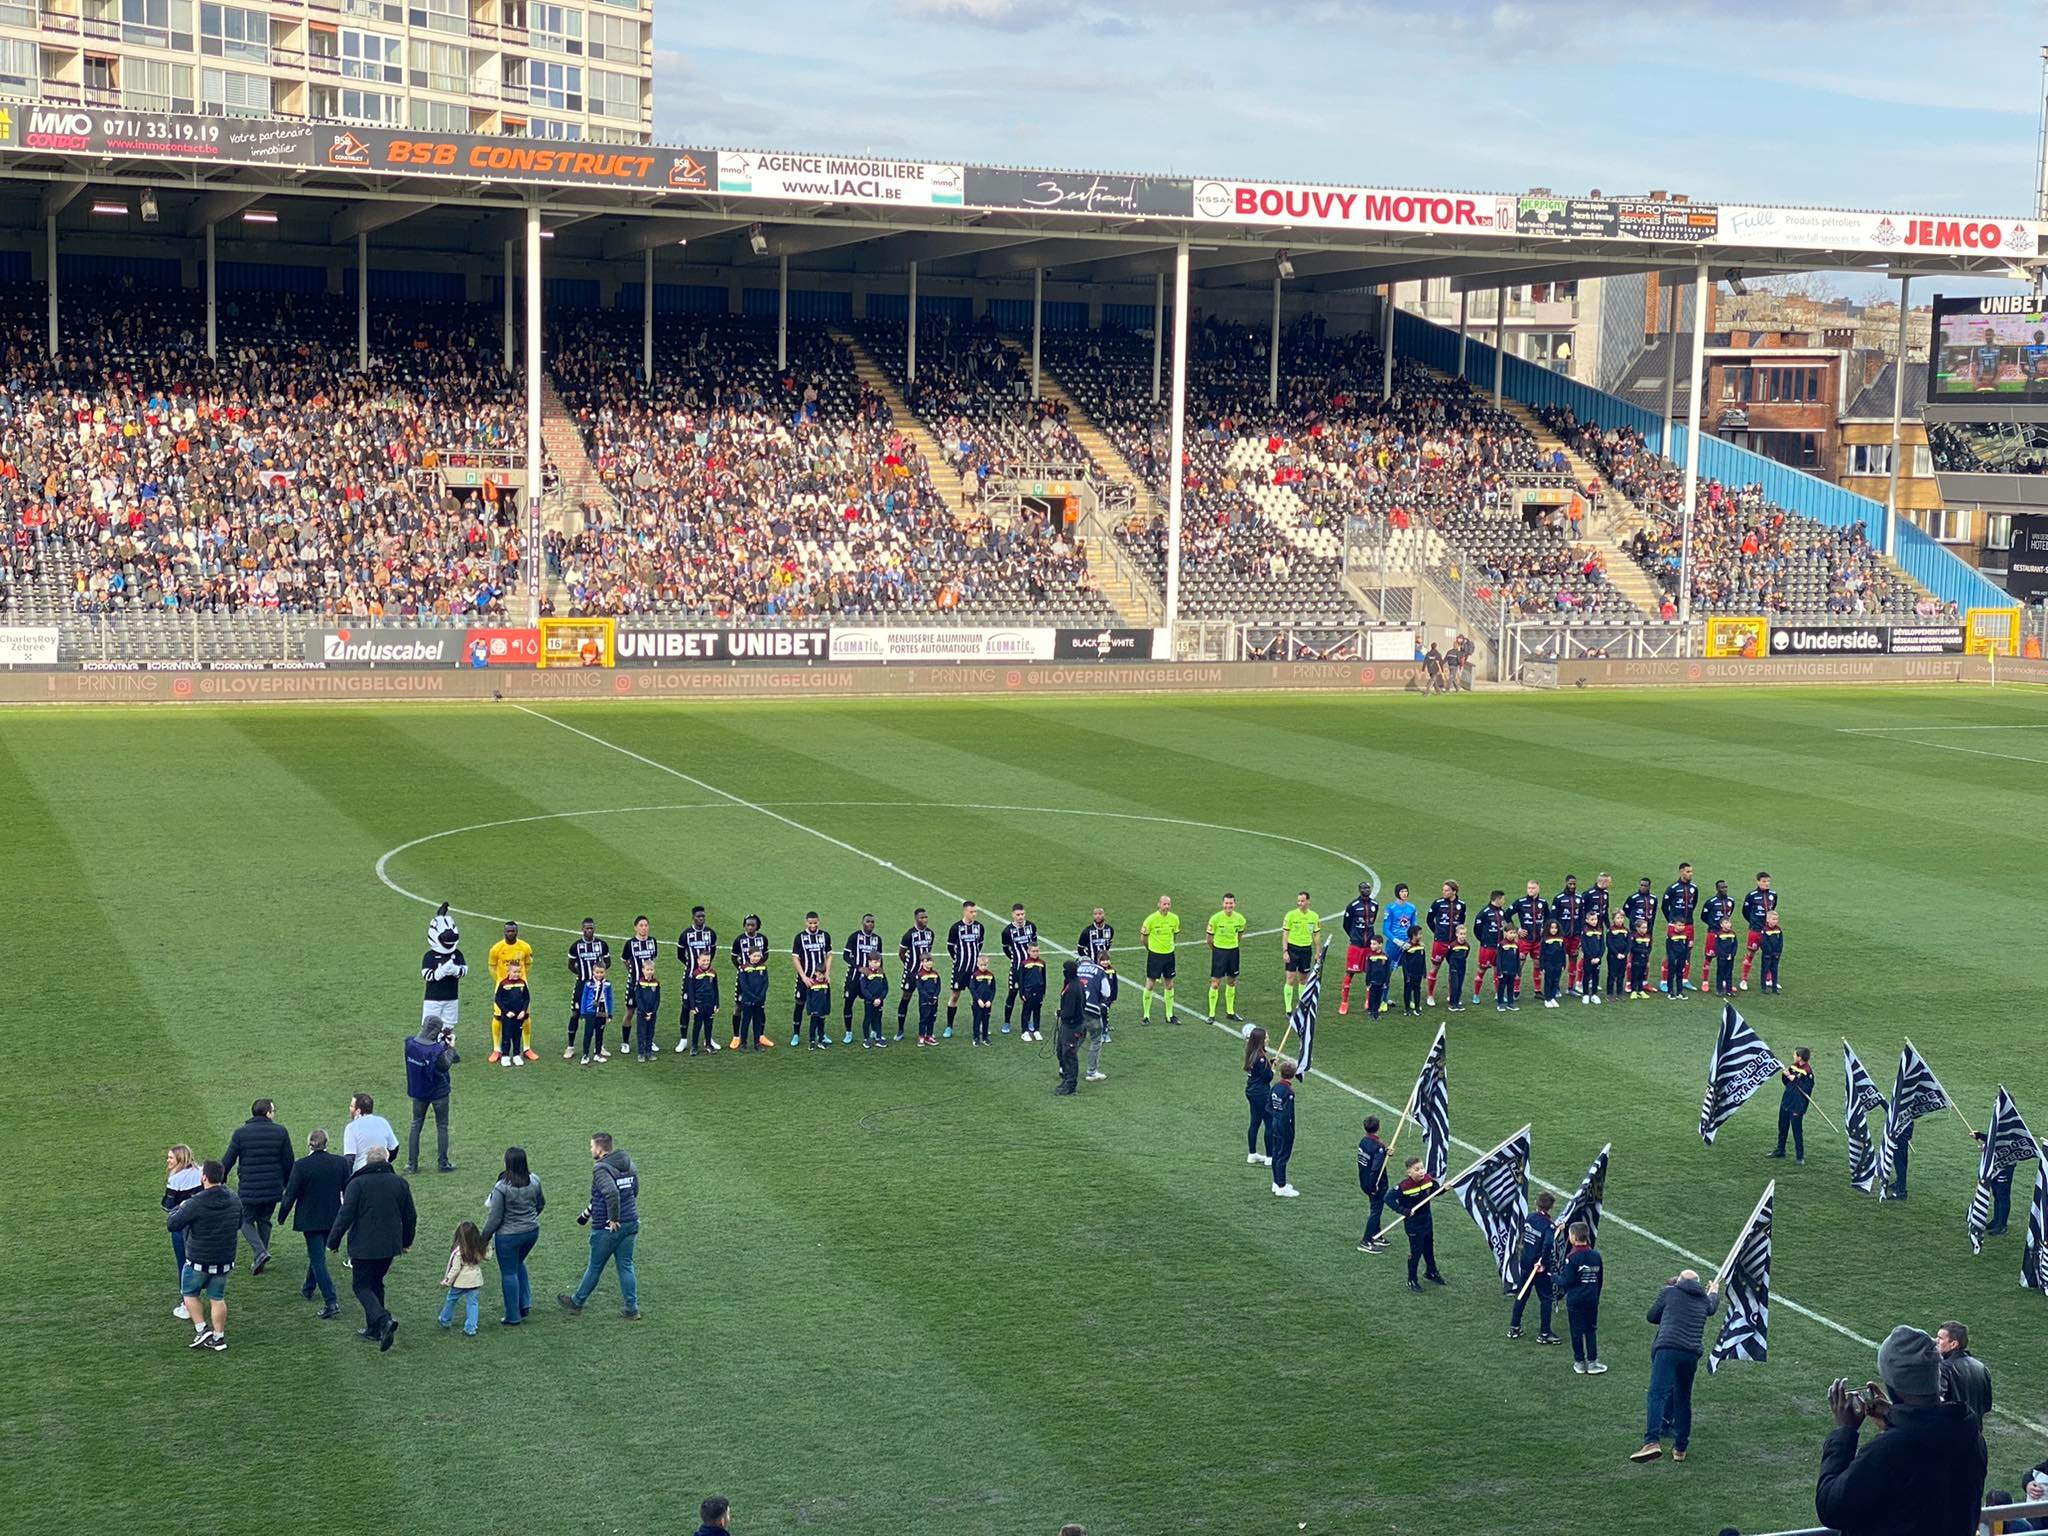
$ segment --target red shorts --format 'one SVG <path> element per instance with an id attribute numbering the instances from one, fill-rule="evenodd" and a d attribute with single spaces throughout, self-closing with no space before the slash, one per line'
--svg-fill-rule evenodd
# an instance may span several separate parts
<path id="1" fill-rule="evenodd" d="M 1760 949 L 1763 936 L 1762 932 L 1758 930 L 1749 930 L 1748 935 L 1748 951 L 1753 954 Z"/>
<path id="2" fill-rule="evenodd" d="M 1564 936 L 1565 953 L 1569 956 L 1577 956 L 1580 951 L 1580 936 L 1576 934 Z"/>
<path id="3" fill-rule="evenodd" d="M 1483 971 L 1497 967 L 1498 951 L 1496 947 L 1488 946 L 1482 946 L 1478 952 L 1479 969 Z"/>
<path id="4" fill-rule="evenodd" d="M 1353 944 L 1347 947 L 1345 968 L 1348 973 L 1361 973 L 1366 969 L 1369 955 L 1366 948 Z"/>
<path id="5" fill-rule="evenodd" d="M 1524 958 L 1533 958 L 1538 955 L 1541 943 L 1540 938 L 1524 934 L 1518 937 L 1517 946 L 1520 953 Z"/>
<path id="6" fill-rule="evenodd" d="M 1450 947 L 1447 943 L 1439 940 L 1431 943 L 1430 959 L 1432 967 L 1440 966 L 1449 951 Z"/>

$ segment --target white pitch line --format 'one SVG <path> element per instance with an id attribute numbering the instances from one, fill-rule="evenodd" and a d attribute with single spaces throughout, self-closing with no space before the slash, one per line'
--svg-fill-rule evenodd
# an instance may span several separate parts
<path id="1" fill-rule="evenodd" d="M 1941 742 L 1925 741 L 1912 738 L 1894 738 L 1894 745 L 1915 745 L 1932 749 L 2044 766 L 2048 766 L 2048 759 L 2005 753 Z"/>
<path id="2" fill-rule="evenodd" d="M 629 749 L 525 706 L 515 705 L 520 711 L 688 783 L 743 808 L 750 809 L 868 861 L 952 901 L 963 902 L 967 899 L 933 882 L 836 837 Z M 1602 1218 L 1703 1268 L 1718 1268 L 1715 1262 L 1605 1208 Z M 1779 1293 L 1773 1294 L 1775 1303 L 1875 1352 L 1878 1342 Z M 1321 1070 L 1312 1068 L 1310 1073 L 1358 1099 L 1399 1118 L 1400 1109 Z M 2035 1434 L 2048 1438 L 2048 1429 L 1995 1404 L 1993 1411 Z M 1221 1021 L 1212 1021 L 1189 1005 L 1175 1005 L 1236 1039 L 1241 1039 L 1238 1030 Z M 1453 1144 L 1477 1156 L 1491 1150 L 1452 1136 Z M 1529 1173 L 1531 1181 L 1563 1197 L 1571 1192 Z M 1070 957 L 1074 952 L 1054 941 L 1049 947 Z"/>
<path id="3" fill-rule="evenodd" d="M 2009 724 L 1966 724 L 1847 728 L 1835 728 L 1839 734 L 1933 733 L 1944 732 L 2010 730 L 2048 730 L 2048 724 L 2036 723 L 2013 723 Z"/>

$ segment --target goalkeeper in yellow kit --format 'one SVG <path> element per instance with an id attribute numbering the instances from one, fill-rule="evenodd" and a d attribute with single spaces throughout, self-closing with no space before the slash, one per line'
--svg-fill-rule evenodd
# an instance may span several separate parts
<path id="1" fill-rule="evenodd" d="M 531 977 L 534 953 L 531 945 L 520 937 L 517 923 L 509 920 L 504 923 L 504 938 L 490 947 L 486 960 L 495 987 L 503 985 L 509 968 L 516 963 L 520 968 L 523 977 Z M 538 1060 L 538 1054 L 532 1050 L 530 1039 L 530 1013 L 521 1026 L 521 1053 L 528 1062 Z"/>
<path id="2" fill-rule="evenodd" d="M 1222 898 L 1222 907 L 1208 919 L 1207 930 L 1210 953 L 1210 979 L 1208 993 L 1208 1020 L 1213 1023 L 1216 1019 L 1219 986 L 1222 992 L 1227 1017 L 1234 1022 L 1239 1017 L 1235 1011 L 1241 952 L 1241 939 L 1248 920 L 1237 911 L 1234 893 L 1225 892 Z"/>

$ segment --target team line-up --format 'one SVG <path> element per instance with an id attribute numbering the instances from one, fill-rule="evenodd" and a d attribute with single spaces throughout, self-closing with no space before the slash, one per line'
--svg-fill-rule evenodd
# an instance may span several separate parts
<path id="1" fill-rule="evenodd" d="M 1449 1012 L 1478 1002 L 1491 972 L 1497 1011 L 1519 1010 L 1524 969 L 1534 971 L 1543 1005 L 1555 1009 L 1566 995 L 1595 1006 L 1608 997 L 1648 998 L 1656 925 L 1665 925 L 1657 992 L 1676 1002 L 1690 995 L 1696 934 L 1705 928 L 1699 978 L 1721 996 L 1748 989 L 1754 965 L 1763 991 L 1778 992 L 1783 940 L 1776 888 L 1763 870 L 1738 905 L 1724 879 L 1703 899 L 1688 862 L 1659 897 L 1647 875 L 1616 907 L 1609 873 L 1582 891 L 1572 875 L 1547 899 L 1536 879 L 1509 905 L 1499 888 L 1471 915 L 1455 880 L 1420 914 L 1403 882 L 1383 908 L 1365 881 L 1340 918 L 1348 941 L 1338 1013 L 1347 1014 L 1354 981 L 1362 981 L 1368 1015 L 1390 1011 L 1392 981 L 1399 976 L 1405 1015 L 1435 1004 L 1445 971 Z M 971 900 L 944 935 L 950 987 L 939 973 L 938 932 L 921 906 L 899 939 L 895 1040 L 902 1041 L 915 1002 L 920 1047 L 952 1038 L 962 998 L 968 1000 L 972 1043 L 989 1044 L 998 986 L 986 950 L 988 928 Z M 608 1062 L 607 1029 L 618 1017 L 620 1050 L 654 1060 L 662 997 L 658 942 L 643 914 L 624 943 L 625 1013 L 616 1014 L 611 945 L 588 917 L 566 951 L 572 982 L 564 1060 Z M 794 974 L 790 1046 L 830 1047 L 834 956 L 844 965 L 840 1044 L 852 1044 L 858 1005 L 862 1049 L 886 1048 L 885 1013 L 892 986 L 873 913 L 838 946 L 812 910 L 788 946 Z M 728 1031 L 719 1031 L 721 938 L 699 905 L 673 944 L 684 975 L 675 1052 L 768 1048 L 769 941 L 751 913 L 726 951 L 734 974 L 735 1005 Z M 511 1068 L 539 1059 L 531 1040 L 534 950 L 509 920 L 486 958 L 494 986 L 492 1061 Z M 1017 903 L 998 937 L 1008 968 L 1000 1031 L 1038 1042 L 1048 979 L 1037 925 Z M 1210 962 L 1207 1017 L 1238 1020 L 1236 995 L 1248 919 L 1228 892 L 1204 927 Z M 1149 1023 L 1156 991 L 1174 1024 L 1180 915 L 1164 894 L 1140 925 L 1146 964 L 1140 1016 Z M 423 957 L 424 1023 L 457 1024 L 460 982 L 469 970 L 443 903 L 436 939 Z M 1303 890 L 1280 924 L 1284 1004 L 1291 1011 L 1314 965 L 1322 919 Z M 1098 962 L 1113 980 L 1115 928 L 1098 905 L 1073 945 L 1074 954 Z"/>

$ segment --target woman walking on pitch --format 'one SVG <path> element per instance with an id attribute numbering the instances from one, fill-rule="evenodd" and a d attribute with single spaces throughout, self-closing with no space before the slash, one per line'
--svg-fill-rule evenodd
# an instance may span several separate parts
<path id="1" fill-rule="evenodd" d="M 526 1318 L 531 1308 L 531 1287 L 526 1262 L 539 1237 L 539 1219 L 546 1206 L 540 1180 L 529 1172 L 527 1153 L 521 1146 L 507 1147 L 504 1157 L 504 1170 L 487 1199 L 486 1221 L 479 1238 L 480 1243 L 494 1239 L 505 1309 L 500 1325 L 516 1326 Z"/>
<path id="2" fill-rule="evenodd" d="M 473 1222 L 463 1221 L 457 1225 L 443 1281 L 448 1290 L 438 1322 L 443 1329 L 451 1328 L 458 1303 L 464 1304 L 466 1311 L 464 1330 L 466 1336 L 475 1337 L 478 1325 L 478 1292 L 481 1286 L 485 1247 L 480 1231 Z"/>
<path id="3" fill-rule="evenodd" d="M 1273 1076 L 1273 1065 L 1267 1051 L 1267 1035 L 1263 1027 L 1253 1026 L 1247 1035 L 1244 1065 L 1247 1079 L 1244 1091 L 1249 1111 L 1247 1164 L 1272 1165 L 1272 1136 L 1267 1116 Z M 1267 1153 L 1263 1156 L 1257 1151 L 1261 1130 L 1266 1132 Z"/>
<path id="4" fill-rule="evenodd" d="M 190 1148 L 182 1143 L 166 1149 L 166 1183 L 162 1198 L 162 1208 L 168 1214 L 199 1193 L 201 1186 L 201 1171 Z M 176 1271 L 181 1283 L 186 1259 L 186 1243 L 184 1229 L 173 1229 L 170 1233 Z M 173 1315 L 183 1320 L 188 1320 L 182 1295 Z"/>

